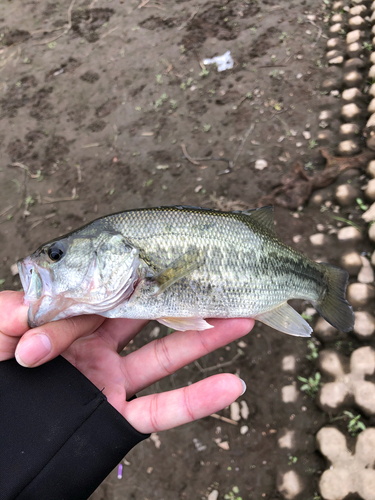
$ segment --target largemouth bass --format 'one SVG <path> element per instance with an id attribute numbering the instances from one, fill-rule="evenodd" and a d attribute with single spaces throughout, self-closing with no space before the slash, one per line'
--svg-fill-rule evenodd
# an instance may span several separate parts
<path id="1" fill-rule="evenodd" d="M 282 332 L 298 336 L 310 336 L 312 328 L 286 301 L 296 298 L 310 301 L 322 317 L 339 330 L 347 332 L 353 329 L 354 319 L 353 310 L 345 298 L 348 275 L 346 271 L 328 264 L 317 263 L 281 242 L 275 233 L 272 206 L 240 212 L 223 212 L 193 207 L 173 206 L 125 211 L 98 219 L 73 232 L 43 245 L 31 255 L 18 263 L 20 275 L 25 294 L 25 301 L 29 306 L 28 320 L 30 327 L 77 315 L 94 313 L 111 318 L 133 318 L 152 319 L 177 330 L 203 330 L 211 327 L 206 318 L 250 317 L 256 319 Z"/>

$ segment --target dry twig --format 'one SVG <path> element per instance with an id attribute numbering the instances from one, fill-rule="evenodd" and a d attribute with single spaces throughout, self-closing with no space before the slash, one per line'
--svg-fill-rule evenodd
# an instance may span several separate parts
<path id="1" fill-rule="evenodd" d="M 230 424 L 235 425 L 237 426 L 238 424 L 239 423 L 233 420 L 215 413 L 213 414 L 210 415 L 210 416 L 216 419 L 218 419 Z"/>

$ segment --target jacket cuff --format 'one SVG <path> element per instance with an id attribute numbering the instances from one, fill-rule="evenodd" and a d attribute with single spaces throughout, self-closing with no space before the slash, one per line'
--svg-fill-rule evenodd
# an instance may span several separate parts
<path id="1" fill-rule="evenodd" d="M 137 431 L 110 405 L 102 392 L 97 388 L 80 372 L 61 356 L 37 368 L 23 368 L 14 359 L 0 362 L 0 500 L 60 500 L 67 499 L 86 500 L 111 471 L 134 446 L 149 436 Z"/>

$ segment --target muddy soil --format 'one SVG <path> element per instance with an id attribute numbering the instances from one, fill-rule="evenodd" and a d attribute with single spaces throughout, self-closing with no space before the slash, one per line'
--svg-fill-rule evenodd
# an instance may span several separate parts
<path id="1" fill-rule="evenodd" d="M 257 206 L 258 200 L 272 190 L 298 159 L 309 173 L 322 168 L 324 163 L 317 147 L 318 115 L 329 97 L 319 90 L 325 72 L 328 2 L 300 0 L 223 0 L 159 1 L 86 0 L 29 1 L 11 0 L 0 4 L 0 137 L 2 148 L 0 163 L 0 278 L 4 289 L 20 289 L 19 276 L 12 276 L 10 266 L 39 245 L 101 215 L 132 208 L 179 204 L 225 209 L 243 209 Z M 326 461 L 316 452 L 315 433 L 330 419 L 302 392 L 295 403 L 282 403 L 281 387 L 316 372 L 315 363 L 305 358 L 308 352 L 306 340 L 292 338 L 258 324 L 242 344 L 237 342 L 206 357 L 151 388 L 158 391 L 179 387 L 225 370 L 240 375 L 249 387 L 240 401 L 246 401 L 251 413 L 236 426 L 211 417 L 159 435 L 160 448 L 150 439 L 128 454 L 122 480 L 115 470 L 93 495 L 92 500 L 128 499 L 147 500 L 204 499 L 214 489 L 219 490 L 219 499 L 281 499 L 277 486 L 281 473 L 294 468 L 304 480 L 303 500 L 317 498 L 317 483 Z M 318 250 L 311 247 L 308 238 L 319 224 L 336 228 L 330 212 L 307 206 L 298 212 L 276 207 L 276 227 L 284 242 L 296 246 L 311 257 L 337 264 L 339 255 L 332 236 L 332 246 Z M 214 65 L 202 66 L 202 59 L 222 54 L 229 50 L 234 60 L 234 68 L 219 73 Z M 292 454 L 278 446 L 278 439 L 287 428 L 297 431 L 298 442 Z M 292 354 L 298 359 L 295 374 L 281 371 L 283 356 Z M 132 349 L 150 341 L 151 324 L 135 339 Z M 356 341 L 346 335 L 336 346 L 349 353 Z M 258 158 L 268 162 L 263 171 L 255 168 Z M 215 438 L 229 443 L 229 449 L 219 448 Z M 167 328 L 161 326 L 160 336 L 167 335 Z M 241 435 L 240 428 L 246 425 L 249 431 Z M 299 303 L 295 306 L 301 311 L 307 306 Z M 220 414 L 229 417 L 228 408 Z M 353 209 L 354 221 L 360 218 Z"/>

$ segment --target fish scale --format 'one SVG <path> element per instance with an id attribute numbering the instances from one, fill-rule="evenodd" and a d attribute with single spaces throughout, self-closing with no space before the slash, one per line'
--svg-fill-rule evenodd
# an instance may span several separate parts
<path id="1" fill-rule="evenodd" d="M 115 306 L 108 297 L 109 308 L 99 313 L 108 317 L 155 319 L 179 329 L 195 326 L 200 329 L 209 327 L 203 318 L 254 317 L 279 330 L 296 335 L 308 335 L 312 328 L 287 304 L 288 300 L 295 298 L 311 301 L 322 316 L 341 329 L 347 331 L 353 327 L 353 312 L 344 297 L 348 274 L 339 268 L 315 262 L 280 241 L 274 230 L 273 206 L 241 212 L 222 212 L 206 209 L 179 206 L 132 210 L 103 217 L 64 237 L 40 248 L 31 258 L 37 263 L 36 254 L 41 255 L 60 245 L 63 256 L 60 262 L 48 263 L 40 259 L 38 264 L 48 268 L 56 282 L 63 273 L 67 277 L 73 268 L 64 268 L 64 262 L 76 261 L 74 272 L 80 274 L 79 267 L 88 269 L 87 260 L 96 258 L 101 267 L 101 275 L 95 274 L 95 283 L 90 286 L 96 289 L 102 279 L 108 281 L 103 293 L 110 295 L 109 290 L 122 280 L 112 260 L 122 262 L 122 253 L 128 258 L 129 248 L 137 254 L 136 277 L 126 290 L 126 298 L 121 301 L 117 293 Z M 78 313 L 79 309 L 76 303 L 66 308 L 65 314 Z M 95 305 L 91 302 L 86 308 L 82 305 L 81 312 L 95 312 Z M 101 263 L 104 258 L 103 246 L 106 248 L 108 264 Z M 123 269 L 130 269 L 131 260 L 128 264 L 121 263 Z M 79 244 L 86 249 L 79 255 Z M 81 301 L 90 303 L 90 295 Z M 70 290 L 65 296 L 78 294 Z M 109 260 L 113 248 L 115 258 Z M 68 254 L 74 247 L 76 255 Z M 62 311 L 57 318 L 65 317 Z"/>

